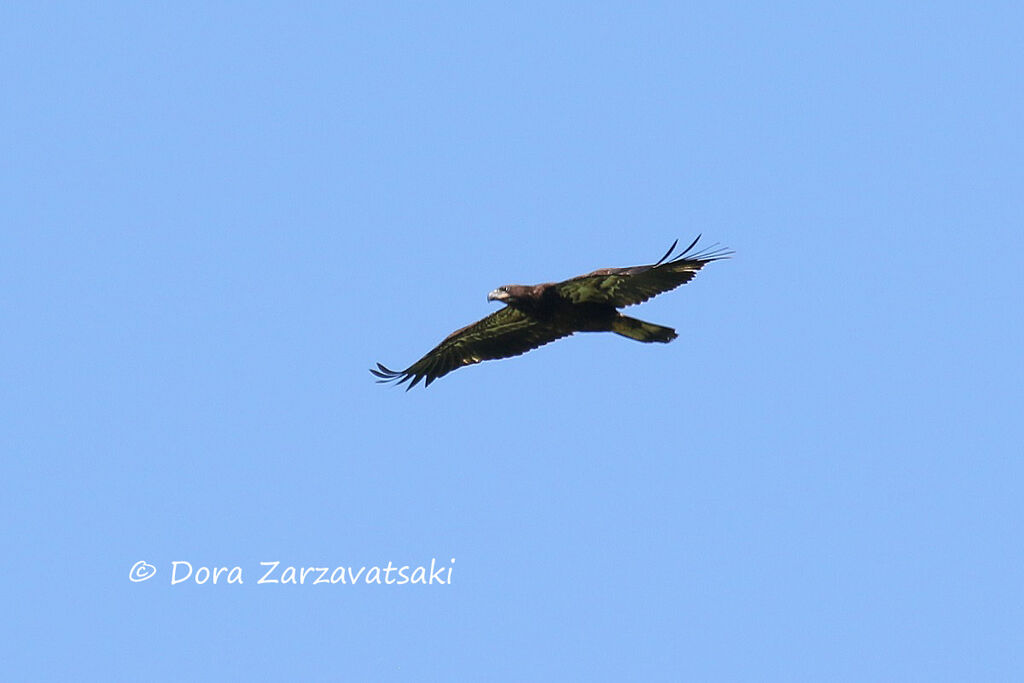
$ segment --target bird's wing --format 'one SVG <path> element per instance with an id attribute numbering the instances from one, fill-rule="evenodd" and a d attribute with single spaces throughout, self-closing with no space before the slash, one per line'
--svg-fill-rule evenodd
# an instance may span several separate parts
<path id="1" fill-rule="evenodd" d="M 399 384 L 411 380 L 407 390 L 425 378 L 426 387 L 436 379 L 460 367 L 488 360 L 515 356 L 570 334 L 572 330 L 567 330 L 541 322 L 512 307 L 507 306 L 492 314 L 451 334 L 419 360 L 403 371 L 393 371 L 378 362 L 377 369 L 369 370 L 382 382 L 395 381 Z"/>
<path id="2" fill-rule="evenodd" d="M 733 251 L 713 246 L 697 252 L 692 251 L 699 240 L 699 235 L 688 248 L 676 256 L 671 257 L 678 241 L 674 243 L 662 258 L 654 264 L 622 268 L 610 268 L 598 270 L 556 284 L 555 288 L 562 297 L 574 303 L 602 303 L 620 307 L 641 303 L 654 296 L 673 289 L 690 281 L 706 263 L 730 257 Z"/>

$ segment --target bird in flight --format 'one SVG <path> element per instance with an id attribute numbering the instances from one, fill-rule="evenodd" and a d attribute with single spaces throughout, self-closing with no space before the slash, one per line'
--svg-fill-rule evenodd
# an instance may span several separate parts
<path id="1" fill-rule="evenodd" d="M 395 372 L 380 363 L 370 371 L 381 382 L 408 383 L 407 390 L 425 379 L 425 386 L 456 369 L 483 361 L 515 356 L 577 332 L 612 332 L 642 342 L 670 342 L 678 336 L 673 329 L 622 315 L 617 309 L 640 303 L 689 282 L 705 264 L 730 257 L 733 253 L 730 249 L 712 247 L 694 252 L 699 236 L 678 255 L 672 256 L 678 241 L 654 264 L 622 268 L 605 268 L 560 282 L 531 285 L 506 285 L 488 293 L 488 300 L 503 302 L 505 307 L 472 324 L 453 332 L 419 360 L 404 370 Z"/>

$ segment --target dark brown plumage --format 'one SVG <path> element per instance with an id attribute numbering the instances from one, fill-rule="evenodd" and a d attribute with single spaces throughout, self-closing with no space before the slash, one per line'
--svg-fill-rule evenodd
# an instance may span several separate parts
<path id="1" fill-rule="evenodd" d="M 654 264 L 634 267 L 602 269 L 561 282 L 528 286 L 508 285 L 492 291 L 487 298 L 507 304 L 504 308 L 451 334 L 422 358 L 403 371 L 393 371 L 381 364 L 370 370 L 381 382 L 396 381 L 400 384 L 410 380 L 407 390 L 425 378 L 425 386 L 456 369 L 483 361 L 515 356 L 576 332 L 609 331 L 643 342 L 669 342 L 678 336 L 673 329 L 623 316 L 617 309 L 642 302 L 690 281 L 705 264 L 731 256 L 731 250 L 715 247 L 691 253 L 699 240 L 699 235 L 686 250 L 670 259 L 678 241 L 674 242 L 666 254 Z"/>

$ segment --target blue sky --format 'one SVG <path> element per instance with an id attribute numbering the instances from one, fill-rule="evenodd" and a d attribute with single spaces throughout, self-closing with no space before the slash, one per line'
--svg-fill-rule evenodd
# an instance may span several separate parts
<path id="1" fill-rule="evenodd" d="M 5 219 L 0 244 L 4 560 L 5 670 L 16 680 L 1019 680 L 1023 673 L 1022 415 L 1023 13 L 1016 3 L 497 4 L 182 4 L 7 4 L 1 12 L 0 195 Z M 699 233 L 736 250 L 735 259 L 710 265 L 689 285 L 629 312 L 681 331 L 672 345 L 641 345 L 613 335 L 580 335 L 514 359 L 471 367 L 408 393 L 372 382 L 371 364 L 405 367 L 450 332 L 495 310 L 485 294 L 500 284 L 553 281 L 601 267 L 646 263 Z M 433 560 L 452 569 L 450 585 L 260 585 L 261 562 L 320 567 L 427 566 Z M 173 562 L 242 568 L 244 584 L 171 582 Z M 130 582 L 128 571 L 141 560 L 157 569 L 150 581 Z"/>

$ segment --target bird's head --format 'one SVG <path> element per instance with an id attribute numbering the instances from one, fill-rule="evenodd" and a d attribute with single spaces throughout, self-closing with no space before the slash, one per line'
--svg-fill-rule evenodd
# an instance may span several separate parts
<path id="1" fill-rule="evenodd" d="M 488 301 L 500 301 L 510 305 L 523 298 L 529 288 L 519 285 L 507 285 L 498 288 L 490 292 L 487 297 Z"/>

